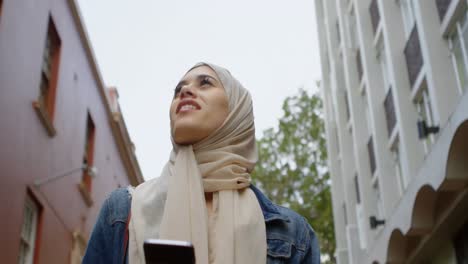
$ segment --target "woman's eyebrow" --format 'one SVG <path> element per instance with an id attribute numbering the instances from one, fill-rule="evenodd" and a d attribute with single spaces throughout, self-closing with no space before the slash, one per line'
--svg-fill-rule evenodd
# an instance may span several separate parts
<path id="1" fill-rule="evenodd" d="M 209 78 L 217 82 L 219 82 L 216 78 L 210 75 L 206 74 L 199 74 L 201 75 L 197 75 L 195 79 L 198 81 L 200 81 L 204 79 L 205 78 Z M 190 82 L 187 80 L 182 80 L 176 85 L 176 89 L 177 88 L 181 86 L 187 85 Z"/>

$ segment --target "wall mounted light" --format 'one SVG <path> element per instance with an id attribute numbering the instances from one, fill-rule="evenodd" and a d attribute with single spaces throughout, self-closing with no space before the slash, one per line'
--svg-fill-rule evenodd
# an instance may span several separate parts
<path id="1" fill-rule="evenodd" d="M 377 219 L 376 216 L 371 216 L 369 217 L 370 223 L 370 224 L 371 229 L 376 229 L 379 225 L 383 225 L 385 224 L 385 220 L 381 219 Z"/>
<path id="2" fill-rule="evenodd" d="M 418 120 L 417 125 L 418 131 L 418 135 L 419 139 L 426 139 L 429 134 L 433 134 L 438 133 L 440 129 L 439 126 L 427 126 L 426 121 L 424 120 Z"/>
<path id="3" fill-rule="evenodd" d="M 42 185 L 56 180 L 72 174 L 79 171 L 85 171 L 93 178 L 95 178 L 98 174 L 98 170 L 96 167 L 92 166 L 88 166 L 87 164 L 83 164 L 81 167 L 73 169 L 55 176 L 43 179 L 39 179 L 34 182 L 34 186 L 38 187 Z"/>

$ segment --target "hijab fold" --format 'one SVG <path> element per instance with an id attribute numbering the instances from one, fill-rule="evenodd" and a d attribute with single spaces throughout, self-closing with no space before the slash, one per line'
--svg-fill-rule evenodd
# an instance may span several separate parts
<path id="1" fill-rule="evenodd" d="M 235 264 L 266 263 L 266 235 L 264 218 L 256 196 L 250 188 L 250 174 L 257 160 L 257 155 L 252 100 L 248 91 L 225 69 L 212 64 L 200 63 L 192 67 L 207 66 L 214 70 L 224 87 L 229 103 L 229 114 L 223 124 L 209 136 L 196 144 L 187 146 L 177 145 L 173 140 L 173 149 L 168 162 L 165 166 L 160 177 L 146 182 L 136 187 L 132 194 L 132 216 L 129 227 L 130 236 L 129 253 L 130 263 L 144 263 L 143 243 L 145 239 L 155 238 L 188 241 L 194 244 L 197 264 L 212 263 Z M 204 193 L 213 193 L 213 211 L 208 215 Z"/>

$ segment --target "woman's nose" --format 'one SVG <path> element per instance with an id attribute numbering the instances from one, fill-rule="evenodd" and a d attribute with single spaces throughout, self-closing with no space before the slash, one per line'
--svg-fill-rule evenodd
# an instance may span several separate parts
<path id="1" fill-rule="evenodd" d="M 181 96 L 181 98 L 188 97 L 195 97 L 195 93 L 194 90 L 191 85 L 186 85 L 181 88 L 180 98 Z"/>

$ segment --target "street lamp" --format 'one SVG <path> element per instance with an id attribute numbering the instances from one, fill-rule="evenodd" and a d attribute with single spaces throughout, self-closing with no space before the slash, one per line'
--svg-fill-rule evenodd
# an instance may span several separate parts
<path id="1" fill-rule="evenodd" d="M 95 178 L 98 174 L 98 170 L 96 167 L 92 166 L 88 166 L 87 164 L 83 164 L 81 167 L 73 169 L 55 176 L 43 179 L 38 179 L 34 182 L 34 186 L 38 187 L 42 185 L 56 180 L 72 174 L 78 171 L 86 171 L 88 175 L 89 175 L 93 178 Z"/>

